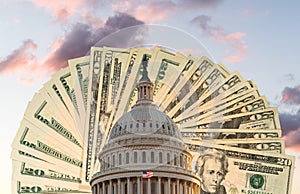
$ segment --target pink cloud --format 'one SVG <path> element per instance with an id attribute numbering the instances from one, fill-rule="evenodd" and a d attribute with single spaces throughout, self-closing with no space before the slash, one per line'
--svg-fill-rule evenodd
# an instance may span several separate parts
<path id="1" fill-rule="evenodd" d="M 294 87 L 293 88 L 291 87 L 285 87 L 283 91 L 282 92 L 282 97 L 281 101 L 282 103 L 293 104 L 300 104 L 300 85 Z"/>
<path id="2" fill-rule="evenodd" d="M 184 13 L 189 12 L 192 10 L 197 10 L 210 9 L 214 8 L 220 4 L 223 0 L 196 0 L 198 1 L 192 0 L 165 0 L 151 1 L 133 0 L 121 1 L 117 0 L 112 3 L 111 7 L 114 11 L 123 12 L 127 13 L 134 16 L 138 19 L 143 21 L 147 23 L 147 22 L 151 23 L 153 22 L 162 21 L 170 17 L 176 16 L 177 13 Z"/>
<path id="3" fill-rule="evenodd" d="M 71 15 L 76 13 L 81 9 L 83 8 L 86 3 L 84 0 L 63 0 L 65 1 L 57 0 L 50 0 L 52 1 L 44 0 L 31 0 L 33 4 L 37 6 L 38 7 L 44 8 L 51 13 L 56 20 L 61 22 L 66 23 Z"/>
<path id="4" fill-rule="evenodd" d="M 141 5 L 136 8 L 134 14 L 137 19 L 147 22 L 152 23 L 152 22 L 161 21 L 165 19 L 170 15 L 173 13 L 175 7 L 174 3 L 166 1 L 167 2 L 153 2 L 147 5 Z"/>
<path id="5" fill-rule="evenodd" d="M 60 9 L 54 11 L 56 12 L 53 13 L 55 17 L 56 19 L 57 17 L 57 20 L 63 23 L 67 23 L 70 16 L 70 12 L 64 8 Z"/>
<path id="6" fill-rule="evenodd" d="M 33 50 L 37 49 L 37 45 L 31 40 L 25 40 L 21 46 L 17 49 L 15 50 L 9 55 L 4 59 L 0 59 L 0 72 L 2 73 L 13 74 L 23 70 L 25 66 L 27 68 L 35 64 L 36 58 L 30 51 Z"/>
<path id="7" fill-rule="evenodd" d="M 174 11 L 175 5 L 172 1 L 149 1 L 146 3 L 139 0 L 133 0 L 131 1 L 118 1 L 114 2 L 111 6 L 114 11 L 123 12 L 127 13 L 134 16 L 134 17 L 147 23 L 150 23 L 163 20 L 170 16 Z"/>
<path id="8" fill-rule="evenodd" d="M 214 26 L 210 24 L 211 18 L 210 16 L 204 15 L 200 15 L 191 20 L 191 23 L 197 26 L 202 30 L 203 34 L 209 37 L 217 42 L 227 44 L 229 47 L 229 51 L 227 54 L 228 56 L 223 59 L 227 62 L 238 62 L 243 61 L 248 51 L 246 42 L 242 39 L 246 36 L 246 33 L 241 32 L 229 33 L 226 32 L 223 27 L 219 26 Z"/>
<path id="9" fill-rule="evenodd" d="M 225 58 L 225 61 L 230 62 L 239 62 L 243 61 L 248 52 L 246 43 L 245 42 L 243 39 L 244 36 L 246 36 L 246 34 L 242 32 L 235 32 L 237 33 L 232 33 L 225 36 L 225 42 L 226 42 L 233 48 L 233 52 L 235 52 L 238 54 L 234 56 L 229 56 Z"/>
<path id="10" fill-rule="evenodd" d="M 4 59 L 0 59 L 0 73 L 4 75 L 18 76 L 19 77 L 19 81 L 23 83 L 31 83 L 40 80 L 46 72 L 44 68 L 43 69 L 39 60 L 38 60 L 33 52 L 33 50 L 37 50 L 37 45 L 31 40 L 25 40 L 21 46 L 19 48 L 15 50 Z"/>
<path id="11" fill-rule="evenodd" d="M 121 13 L 117 13 L 116 15 L 109 17 L 102 27 L 96 28 L 86 24 L 78 23 L 71 28 L 65 35 L 54 42 L 49 49 L 49 54 L 42 59 L 37 59 L 33 51 L 33 50 L 37 49 L 37 45 L 31 40 L 25 40 L 21 46 L 6 57 L 0 60 L 0 74 L 9 75 L 17 76 L 22 83 L 29 83 L 37 81 L 46 76 L 50 75 L 61 68 L 66 67 L 68 59 L 85 56 L 89 53 L 91 46 L 105 46 L 103 45 L 97 45 L 99 41 L 108 35 L 123 28 L 142 24 L 144 23 L 127 14 Z M 129 47 L 127 46 L 132 40 L 131 44 L 142 44 L 138 40 L 134 39 L 134 36 L 141 36 L 141 33 L 133 31 L 127 35 L 123 33 L 122 37 L 116 38 L 108 42 L 102 43 L 107 46 Z"/>
<path id="12" fill-rule="evenodd" d="M 295 148 L 300 150 L 299 147 L 300 149 L 300 128 L 298 128 L 298 129 L 290 131 L 289 133 L 284 136 L 283 137 L 284 141 L 285 140 L 286 147 L 290 148 L 294 148 L 295 150 Z"/>

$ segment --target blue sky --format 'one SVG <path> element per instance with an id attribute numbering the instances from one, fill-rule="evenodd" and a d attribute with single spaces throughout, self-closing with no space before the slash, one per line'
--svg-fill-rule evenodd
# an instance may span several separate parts
<path id="1" fill-rule="evenodd" d="M 125 1 L 115 0 L 91 1 L 76 0 L 70 1 L 48 0 L 12 0 L 8 1 L 0 0 L 0 85 L 2 93 L 1 98 L 1 119 L 0 142 L 2 163 L 1 168 L 2 176 L 1 187 L 10 192 L 11 161 L 9 157 L 11 150 L 10 146 L 28 103 L 34 95 L 58 68 L 65 67 L 67 58 L 73 58 L 85 55 L 89 47 L 106 35 L 122 28 L 137 24 L 157 24 L 178 29 L 200 41 L 210 52 L 215 62 L 221 62 L 231 71 L 237 70 L 244 78 L 254 80 L 261 94 L 266 96 L 271 106 L 278 107 L 283 132 L 288 152 L 300 157 L 300 67 L 299 63 L 300 27 L 300 15 L 298 10 L 300 2 L 296 1 L 285 2 L 276 0 L 246 0 L 240 1 L 226 0 L 177 0 L 155 1 L 131 0 Z M 295 170 L 295 179 L 300 180 L 299 175 L 296 175 L 299 167 Z M 70 49 L 75 46 L 79 48 L 74 50 Z"/>

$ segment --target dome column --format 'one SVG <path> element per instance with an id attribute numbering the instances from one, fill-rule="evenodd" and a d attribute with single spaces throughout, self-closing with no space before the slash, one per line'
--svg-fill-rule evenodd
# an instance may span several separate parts
<path id="1" fill-rule="evenodd" d="M 184 182 L 184 186 L 183 184 L 184 192 L 183 194 L 187 194 L 187 185 L 185 180 Z"/>
<path id="2" fill-rule="evenodd" d="M 125 194 L 125 182 L 123 181 L 121 181 L 121 186 L 120 184 L 121 189 L 121 193 L 124 194 Z"/>
<path id="3" fill-rule="evenodd" d="M 97 189 L 95 184 L 92 189 L 93 191 L 92 192 L 96 194 L 97 193 Z"/>
<path id="4" fill-rule="evenodd" d="M 141 186 L 140 177 L 137 177 L 137 194 L 141 194 Z"/>
<path id="5" fill-rule="evenodd" d="M 157 183 L 158 194 L 161 194 L 161 177 L 158 177 L 158 185 Z"/>
<path id="6" fill-rule="evenodd" d="M 121 181 L 119 177 L 117 180 L 117 193 L 116 191 L 117 194 L 121 194 Z"/>
<path id="7" fill-rule="evenodd" d="M 98 194 L 102 193 L 101 190 L 100 183 L 97 183 L 96 186 L 96 190 L 97 190 L 96 194 L 97 194 L 100 193 Z"/>
<path id="8" fill-rule="evenodd" d="M 105 182 L 102 182 L 102 193 L 105 194 L 106 194 L 105 186 Z"/>
<path id="9" fill-rule="evenodd" d="M 152 179 L 148 178 L 147 183 L 147 193 L 151 194 L 151 180 Z"/>
<path id="10" fill-rule="evenodd" d="M 168 178 L 167 189 L 167 193 L 171 193 L 171 183 L 170 178 Z"/>
<path id="11" fill-rule="evenodd" d="M 178 178 L 176 181 L 176 185 L 177 193 L 180 193 L 180 183 Z"/>
<path id="12" fill-rule="evenodd" d="M 131 186 L 130 182 L 131 184 L 130 179 L 128 176 L 127 181 L 127 192 L 128 194 L 132 193 L 131 190 Z"/>

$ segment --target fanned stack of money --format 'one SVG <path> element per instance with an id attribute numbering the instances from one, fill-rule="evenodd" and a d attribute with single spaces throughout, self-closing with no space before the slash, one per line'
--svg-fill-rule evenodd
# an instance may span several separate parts
<path id="1" fill-rule="evenodd" d="M 135 87 L 141 76 L 141 67 L 143 60 L 147 60 L 149 77 L 154 84 L 154 103 L 177 123 L 182 135 L 183 139 L 196 158 L 206 149 L 213 148 L 224 151 L 230 162 L 230 171 L 228 175 L 231 181 L 227 181 L 227 186 L 231 188 L 232 193 L 265 193 L 290 194 L 292 178 L 294 167 L 294 157 L 285 155 L 284 142 L 281 138 L 281 129 L 277 109 L 269 106 L 265 97 L 260 95 L 256 85 L 250 80 L 246 80 L 237 72 L 231 72 L 221 63 L 215 64 L 205 56 L 196 57 L 168 51 L 159 47 L 151 48 L 125 48 L 92 47 L 88 56 L 68 60 L 69 66 L 58 71 L 34 96 L 28 104 L 24 116 L 12 145 L 12 152 L 11 156 L 13 165 L 12 184 L 12 193 L 91 193 L 89 182 L 91 178 L 101 168 L 96 157 L 106 143 L 111 128 L 118 118 L 128 111 L 137 99 L 137 91 Z M 265 184 L 261 184 L 261 180 L 265 180 Z"/>

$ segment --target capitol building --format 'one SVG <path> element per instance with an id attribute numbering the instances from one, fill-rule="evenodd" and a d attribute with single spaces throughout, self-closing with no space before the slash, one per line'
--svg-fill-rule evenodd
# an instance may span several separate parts
<path id="1" fill-rule="evenodd" d="M 138 100 L 131 110 L 122 116 L 115 124 L 111 130 L 106 144 L 98 156 L 101 166 L 100 170 L 92 178 L 90 182 L 93 194 L 190 194 L 199 193 L 200 187 L 200 178 L 193 172 L 192 165 L 192 156 L 187 147 L 181 138 L 181 134 L 176 125 L 169 116 L 159 110 L 153 103 L 153 84 L 149 78 L 146 68 L 147 64 L 143 64 L 143 70 L 142 77 L 137 84 L 138 94 Z M 144 177 L 142 172 L 146 173 Z"/>

